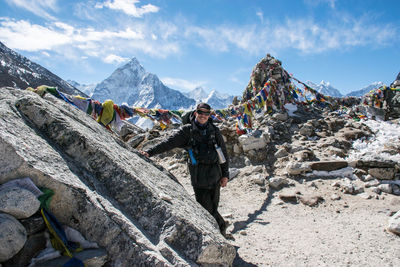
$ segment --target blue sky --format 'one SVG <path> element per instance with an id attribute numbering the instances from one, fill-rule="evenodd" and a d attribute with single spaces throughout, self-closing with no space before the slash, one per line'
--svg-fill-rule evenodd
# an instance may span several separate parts
<path id="1" fill-rule="evenodd" d="M 71 79 L 84 84 L 101 82 L 119 67 L 135 56 L 146 70 L 157 75 L 166 85 L 174 89 L 189 90 L 202 86 L 207 91 L 214 90 L 235 95 L 241 95 L 248 82 L 253 67 L 268 53 L 281 61 L 284 68 L 298 79 L 318 83 L 323 79 L 344 93 L 359 89 L 377 80 L 389 85 L 400 71 L 400 0 L 202 0 L 108 0 L 92 1 L 30 0 L 1 0 L 0 5 L 0 42 L 47 68 L 65 80 Z"/>

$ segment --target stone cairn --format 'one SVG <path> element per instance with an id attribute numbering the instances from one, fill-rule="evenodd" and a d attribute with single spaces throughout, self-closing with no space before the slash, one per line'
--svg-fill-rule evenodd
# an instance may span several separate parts
<path id="1" fill-rule="evenodd" d="M 40 204 L 38 197 L 43 194 L 35 185 L 30 178 L 14 179 L 1 185 L 0 187 L 0 266 L 8 267 L 9 266 L 61 266 L 71 259 L 66 256 L 62 256 L 60 251 L 54 249 L 51 244 L 49 236 L 49 232 L 40 211 Z M 64 225 L 64 230 L 67 237 L 70 242 L 78 242 L 83 250 L 74 256 L 90 266 L 103 266 L 107 259 L 107 253 L 94 242 L 89 242 L 76 230 Z"/>

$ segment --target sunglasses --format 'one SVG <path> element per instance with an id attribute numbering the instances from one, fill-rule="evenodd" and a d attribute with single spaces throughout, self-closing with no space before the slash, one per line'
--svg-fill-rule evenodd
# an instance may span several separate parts
<path id="1" fill-rule="evenodd" d="M 203 111 L 201 110 L 197 110 L 196 112 L 201 115 L 204 115 L 209 116 L 210 114 L 210 112 Z"/>

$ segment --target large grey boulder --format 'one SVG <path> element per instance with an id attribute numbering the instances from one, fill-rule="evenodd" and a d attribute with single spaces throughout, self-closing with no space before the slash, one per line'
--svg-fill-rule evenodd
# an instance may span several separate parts
<path id="1" fill-rule="evenodd" d="M 235 258 L 235 249 L 220 235 L 215 219 L 192 198 L 172 175 L 141 156 L 90 117 L 74 107 L 50 95 L 44 99 L 33 93 L 2 87 L 0 97 L 0 153 L 5 156 L 0 158 L 0 184 L 21 177 L 30 177 L 37 186 L 50 188 L 55 192 L 50 208 L 60 222 L 78 230 L 89 241 L 96 242 L 106 250 L 112 262 L 125 266 L 142 265 L 189 265 L 196 264 L 214 266 L 230 266 Z M 162 196 L 169 196 L 170 201 L 163 200 Z"/>
<path id="2" fill-rule="evenodd" d="M 19 187 L 13 186 L 15 187 L 9 187 L 0 189 L 0 211 L 11 215 L 18 219 L 22 219 L 27 218 L 31 216 L 38 211 L 40 205 L 39 201 L 33 193 L 25 189 Z"/>
<path id="3" fill-rule="evenodd" d="M 0 213 L 0 262 L 3 262 L 11 258 L 20 251 L 19 250 L 24 246 L 27 239 L 27 235 L 24 227 L 12 216 L 4 213 Z"/>

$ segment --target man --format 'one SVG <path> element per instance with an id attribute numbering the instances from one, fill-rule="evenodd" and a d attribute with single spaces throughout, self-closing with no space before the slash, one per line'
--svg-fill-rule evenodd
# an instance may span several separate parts
<path id="1" fill-rule="evenodd" d="M 199 103 L 193 115 L 191 122 L 181 127 L 180 130 L 166 140 L 152 147 L 146 151 L 139 151 L 144 155 L 148 157 L 170 150 L 177 147 L 184 148 L 188 150 L 190 156 L 188 162 L 191 180 L 197 202 L 201 204 L 216 220 L 223 236 L 227 238 L 232 238 L 232 236 L 226 234 L 227 224 L 217 210 L 220 196 L 220 186 L 224 187 L 227 185 L 229 174 L 228 157 L 225 144 L 219 129 L 213 123 L 210 117 L 211 107 L 205 103 Z M 222 150 L 225 161 L 219 159 L 217 150 Z"/>

